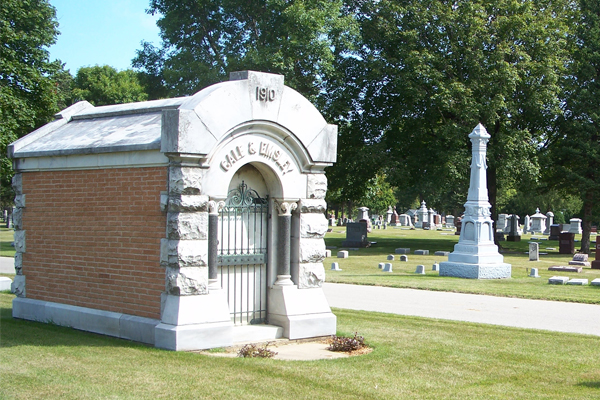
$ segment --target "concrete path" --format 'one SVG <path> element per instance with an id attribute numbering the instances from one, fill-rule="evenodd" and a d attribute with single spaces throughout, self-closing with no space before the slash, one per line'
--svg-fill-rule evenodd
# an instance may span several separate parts
<path id="1" fill-rule="evenodd" d="M 0 257 L 0 273 L 10 274 L 14 274 L 15 273 L 14 264 L 14 258 L 12 257 Z"/>
<path id="2" fill-rule="evenodd" d="M 588 334 L 600 336 L 600 305 L 582 304 L 552 301 L 532 300 L 423 290 L 388 288 L 384 287 L 325 283 L 323 288 L 330 306 L 338 308 L 380 312 L 414 316 L 461 321 L 563 332 Z"/>

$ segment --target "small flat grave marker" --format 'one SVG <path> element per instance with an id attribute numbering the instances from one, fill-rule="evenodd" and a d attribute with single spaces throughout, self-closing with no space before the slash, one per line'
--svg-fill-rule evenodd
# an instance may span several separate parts
<path id="1" fill-rule="evenodd" d="M 540 278 L 540 275 L 538 273 L 538 268 L 532 268 L 530 273 L 529 276 L 530 277 L 536 278 Z"/>
<path id="2" fill-rule="evenodd" d="M 567 282 L 568 285 L 578 285 L 587 286 L 588 284 L 588 279 L 572 279 Z"/>
<path id="3" fill-rule="evenodd" d="M 425 266 L 423 265 L 417 265 L 415 273 L 417 274 L 421 274 L 424 275 L 425 273 Z"/>
<path id="4" fill-rule="evenodd" d="M 450 253 L 451 252 L 443 251 L 437 251 L 433 254 L 436 256 L 442 256 L 447 257 Z"/>
<path id="5" fill-rule="evenodd" d="M 550 278 L 549 277 L 548 283 L 551 284 L 559 284 L 563 285 L 570 280 L 568 279 L 570 278 L 563 276 L 554 276 Z"/>
<path id="6" fill-rule="evenodd" d="M 410 248 L 396 248 L 395 251 L 396 254 L 409 254 L 410 252 Z"/>
<path id="7" fill-rule="evenodd" d="M 551 271 L 572 272 L 581 273 L 582 269 L 582 267 L 576 266 L 552 266 L 547 269 Z"/>
<path id="8" fill-rule="evenodd" d="M 592 280 L 591 285 L 594 286 L 600 286 L 600 278 L 595 278 L 597 279 Z"/>
<path id="9" fill-rule="evenodd" d="M 10 278 L 6 277 L 0 277 L 0 291 L 12 290 L 11 289 L 12 280 Z"/>
<path id="10" fill-rule="evenodd" d="M 429 250 L 415 250 L 414 253 L 416 255 L 429 255 Z"/>
<path id="11" fill-rule="evenodd" d="M 337 253 L 337 258 L 347 258 L 349 257 L 348 252 L 347 250 L 342 250 Z"/>
<path id="12" fill-rule="evenodd" d="M 555 251 L 556 249 L 557 248 L 549 247 L 545 249 L 548 250 Z"/>

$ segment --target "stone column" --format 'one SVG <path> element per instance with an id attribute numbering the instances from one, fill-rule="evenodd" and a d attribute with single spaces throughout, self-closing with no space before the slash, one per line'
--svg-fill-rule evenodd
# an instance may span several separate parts
<path id="1" fill-rule="evenodd" d="M 294 202 L 276 202 L 277 212 L 278 210 L 277 257 L 277 279 L 274 285 L 285 286 L 293 285 L 291 278 L 290 262 L 291 230 L 291 212 L 297 208 L 297 204 Z"/>
<path id="2" fill-rule="evenodd" d="M 208 274 L 209 290 L 217 290 L 222 288 L 218 280 L 217 262 L 218 248 L 218 214 L 225 204 L 222 200 L 218 202 L 211 200 L 209 203 L 208 231 L 209 235 L 208 240 Z"/>
<path id="3" fill-rule="evenodd" d="M 296 262 L 292 275 L 297 278 L 295 281 L 298 285 L 298 289 L 303 289 L 321 287 L 325 279 L 325 271 L 323 265 L 323 261 L 326 249 L 324 239 L 327 228 L 326 220 L 324 214 L 326 207 L 326 203 L 324 199 L 300 199 L 298 209 L 298 222 L 296 230 L 292 236 L 298 243 L 292 248 L 298 247 L 298 254 L 292 256 L 292 260 Z"/>
<path id="4" fill-rule="evenodd" d="M 22 216 L 25 208 L 25 195 L 22 191 L 22 173 L 18 173 L 13 176 L 12 182 L 12 186 L 15 193 L 15 207 L 12 214 L 7 217 L 12 220 L 14 231 L 14 245 L 16 252 L 14 260 L 15 270 L 15 277 L 13 282 L 11 285 L 11 291 L 18 297 L 26 297 L 25 282 L 25 276 L 22 271 L 23 263 L 23 255 L 26 251 L 25 240 L 25 230 L 23 230 Z"/>
<path id="5" fill-rule="evenodd" d="M 209 266 L 208 253 L 209 231 L 209 197 L 201 193 L 201 186 L 204 170 L 196 164 L 185 164 L 172 160 L 169 169 L 169 188 L 166 201 L 167 221 L 167 238 L 161 241 L 161 265 L 165 267 L 165 291 L 161 300 L 161 323 L 155 327 L 155 347 L 173 350 L 189 350 L 204 348 L 230 346 L 233 342 L 233 325 L 230 319 L 225 291 L 219 290 L 209 291 Z M 213 265 L 216 269 L 216 260 Z"/>

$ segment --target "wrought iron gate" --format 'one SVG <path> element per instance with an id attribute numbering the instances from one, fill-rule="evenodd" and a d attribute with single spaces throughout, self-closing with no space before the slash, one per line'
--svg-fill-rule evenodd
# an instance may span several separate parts
<path id="1" fill-rule="evenodd" d="M 230 191 L 224 206 L 219 215 L 219 236 L 218 263 L 222 288 L 227 291 L 228 301 L 232 320 L 235 325 L 256 324 L 264 323 L 266 319 L 267 305 L 266 296 L 267 290 L 267 270 L 266 266 L 267 254 L 268 199 L 260 197 L 256 191 L 250 188 L 242 181 L 239 187 Z"/>

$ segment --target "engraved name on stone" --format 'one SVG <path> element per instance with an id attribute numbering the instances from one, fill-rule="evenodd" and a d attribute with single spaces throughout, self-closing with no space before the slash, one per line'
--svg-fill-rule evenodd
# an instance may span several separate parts
<path id="1" fill-rule="evenodd" d="M 220 165 L 222 170 L 226 172 L 236 163 L 248 155 L 258 155 L 275 163 L 283 175 L 293 171 L 293 168 L 291 162 L 282 150 L 277 146 L 268 142 L 261 142 L 257 144 L 253 142 L 248 142 L 247 147 L 243 145 L 237 145 L 226 154 Z"/>

